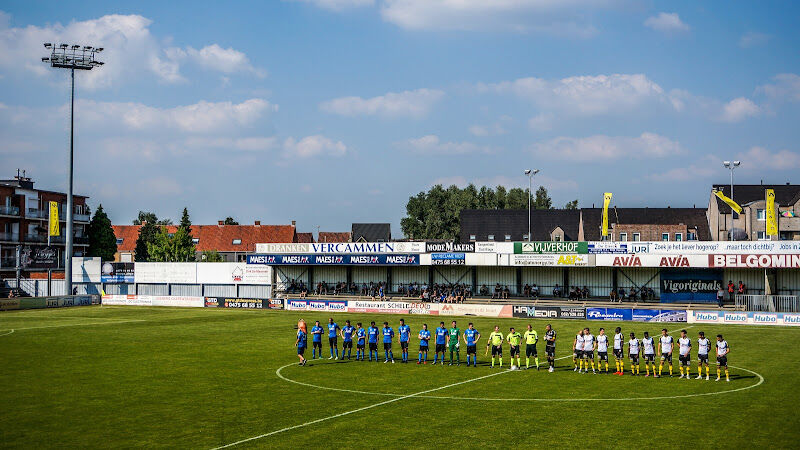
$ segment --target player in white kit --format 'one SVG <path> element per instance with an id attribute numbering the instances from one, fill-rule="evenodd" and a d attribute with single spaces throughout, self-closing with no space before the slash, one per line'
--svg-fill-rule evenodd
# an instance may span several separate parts
<path id="1" fill-rule="evenodd" d="M 706 373 L 706 380 L 709 380 L 709 376 L 710 368 L 708 360 L 709 356 L 709 352 L 711 343 L 709 339 L 705 337 L 704 332 L 700 330 L 698 341 L 698 375 L 695 379 L 701 379 L 702 377 L 703 368 L 705 365 Z"/>
<path id="2" fill-rule="evenodd" d="M 588 373 L 589 366 L 591 365 L 592 373 L 596 374 L 594 363 L 594 352 L 596 348 L 596 341 L 595 337 L 591 334 L 588 327 L 584 329 L 584 338 L 583 359 L 584 363 L 585 373 Z"/>
<path id="3" fill-rule="evenodd" d="M 597 347 L 598 365 L 597 367 L 598 371 L 601 369 L 600 365 L 605 361 L 605 373 L 608 374 L 609 367 L 608 362 L 608 337 L 605 333 L 604 328 L 600 328 L 599 333 L 596 339 L 597 343 Z"/>
<path id="4" fill-rule="evenodd" d="M 664 328 L 658 344 L 659 346 L 659 352 L 661 355 L 657 378 L 661 376 L 661 375 L 665 360 L 669 363 L 669 375 L 672 376 L 673 372 L 672 356 L 673 352 L 674 342 L 672 336 L 669 336 L 666 328 Z"/>
<path id="5" fill-rule="evenodd" d="M 730 348 L 726 340 L 724 340 L 722 335 L 718 333 L 717 337 L 717 341 L 716 345 L 717 349 L 717 377 L 715 381 L 720 381 L 720 371 L 723 367 L 726 377 L 726 381 L 729 382 L 730 381 L 727 360 L 727 356 L 730 352 Z"/>
<path id="6" fill-rule="evenodd" d="M 640 352 L 640 342 L 632 331 L 630 334 L 630 339 L 628 342 L 629 350 L 628 354 L 631 361 L 631 375 L 638 375 L 640 372 L 640 366 L 639 362 Z"/>
<path id="7" fill-rule="evenodd" d="M 678 340 L 679 346 L 679 362 L 680 378 L 684 378 L 684 370 L 686 379 L 690 379 L 690 360 L 691 356 L 690 353 L 692 345 L 690 337 L 689 339 L 685 329 L 681 331 L 681 336 Z"/>
<path id="8" fill-rule="evenodd" d="M 624 336 L 621 331 L 621 327 L 616 327 L 615 331 L 614 340 L 614 354 L 616 365 L 617 370 L 614 374 L 621 376 L 624 374 L 624 352 L 623 348 L 624 342 Z"/>
<path id="9" fill-rule="evenodd" d="M 581 329 L 574 340 L 573 347 L 573 355 L 574 371 L 581 371 L 583 367 L 582 362 L 583 340 L 583 330 Z"/>
<path id="10" fill-rule="evenodd" d="M 649 336 L 649 332 L 644 332 L 644 337 L 642 340 L 644 359 L 646 370 L 646 377 L 650 376 L 649 375 L 651 365 L 652 367 L 654 377 L 656 375 L 655 356 L 655 343 L 653 338 Z"/>

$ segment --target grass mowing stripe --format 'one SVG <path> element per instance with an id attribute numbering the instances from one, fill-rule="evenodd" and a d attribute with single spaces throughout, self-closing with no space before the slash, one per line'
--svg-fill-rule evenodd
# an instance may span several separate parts
<path id="1" fill-rule="evenodd" d="M 421 395 L 484 379 L 510 372 L 508 369 L 503 371 L 491 374 L 431 389 L 395 398 L 342 413 L 318 419 L 301 424 L 281 429 L 238 441 L 215 448 L 212 450 L 218 450 L 235 446 L 281 433 L 287 431 L 300 428 L 336 418 L 345 416 L 409 398 L 421 396 Z"/>
<path id="2" fill-rule="evenodd" d="M 120 323 L 141 322 L 145 322 L 147 320 L 135 319 L 133 320 L 108 321 L 104 322 L 90 323 L 66 324 L 41 326 L 16 328 L 10 330 L 14 331 L 35 329 L 52 328 L 70 327 L 77 326 L 107 325 L 121 324 Z"/>

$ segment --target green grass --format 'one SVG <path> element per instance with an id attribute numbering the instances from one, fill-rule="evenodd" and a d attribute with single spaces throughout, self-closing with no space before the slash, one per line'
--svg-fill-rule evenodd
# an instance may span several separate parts
<path id="1" fill-rule="evenodd" d="M 619 377 L 611 375 L 580 375 L 572 372 L 570 344 L 578 327 L 622 326 L 624 331 L 659 333 L 660 324 L 552 321 L 559 335 L 557 371 L 502 371 L 483 365 L 477 368 L 429 366 L 320 360 L 299 368 L 293 342 L 297 318 L 327 320 L 329 313 L 121 307 L 83 307 L 0 313 L 0 336 L 0 353 L 0 447 L 162 447 L 211 448 L 363 408 L 363 410 L 251 441 L 240 447 L 427 447 L 438 445 L 474 447 L 549 446 L 645 447 L 796 447 L 800 431 L 800 418 L 793 409 L 800 403 L 800 353 L 797 346 L 800 329 L 696 325 L 687 330 L 694 341 L 700 329 L 713 336 L 722 331 L 732 348 L 728 363 L 760 373 L 765 381 L 757 387 L 715 395 L 681 397 L 743 388 L 759 383 L 757 375 L 731 367 L 731 383 L 711 381 L 677 379 L 677 357 L 674 378 Z M 483 335 L 478 361 L 486 363 L 483 344 L 491 328 L 498 323 L 503 331 L 532 323 L 542 337 L 545 320 L 458 318 L 462 330 L 470 320 Z M 396 330 L 399 316 L 333 314 L 336 321 L 389 321 Z M 408 316 L 415 337 L 423 322 L 435 329 L 438 317 Z M 280 367 L 284 378 L 325 387 L 369 392 L 360 394 L 305 386 L 283 380 L 275 373 Z M 678 398 L 627 401 L 623 398 L 674 397 Z M 411 357 L 416 360 L 417 339 L 412 339 Z M 667 328 L 676 330 L 690 325 L 670 323 Z M 538 345 L 542 364 L 546 366 L 542 344 Z"/>

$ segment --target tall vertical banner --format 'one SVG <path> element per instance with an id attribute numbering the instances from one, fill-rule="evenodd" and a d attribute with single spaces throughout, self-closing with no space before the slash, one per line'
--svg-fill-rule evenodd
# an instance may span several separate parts
<path id="1" fill-rule="evenodd" d="M 59 218 L 58 209 L 58 203 L 54 201 L 49 201 L 49 236 L 60 236 Z"/>
<path id="2" fill-rule="evenodd" d="M 776 236 L 778 235 L 775 205 L 775 194 L 773 189 L 767 189 L 766 192 L 766 235 L 771 236 Z"/>
<path id="3" fill-rule="evenodd" d="M 604 194 L 603 210 L 602 221 L 602 236 L 607 238 L 608 234 L 608 209 L 610 202 L 612 198 L 612 193 L 608 192 Z"/>

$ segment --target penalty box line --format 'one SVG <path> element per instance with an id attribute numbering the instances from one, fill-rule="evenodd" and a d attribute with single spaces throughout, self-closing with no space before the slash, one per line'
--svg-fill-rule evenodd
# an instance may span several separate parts
<path id="1" fill-rule="evenodd" d="M 322 418 L 311 421 L 301 424 L 284 428 L 267 433 L 241 440 L 212 449 L 218 450 L 235 446 L 274 435 L 326 421 L 360 412 L 402 400 L 419 396 L 429 393 L 472 382 L 477 381 L 510 372 L 508 369 L 503 371 L 498 372 L 467 380 L 435 388 L 422 391 L 380 402 L 353 410 Z"/>

